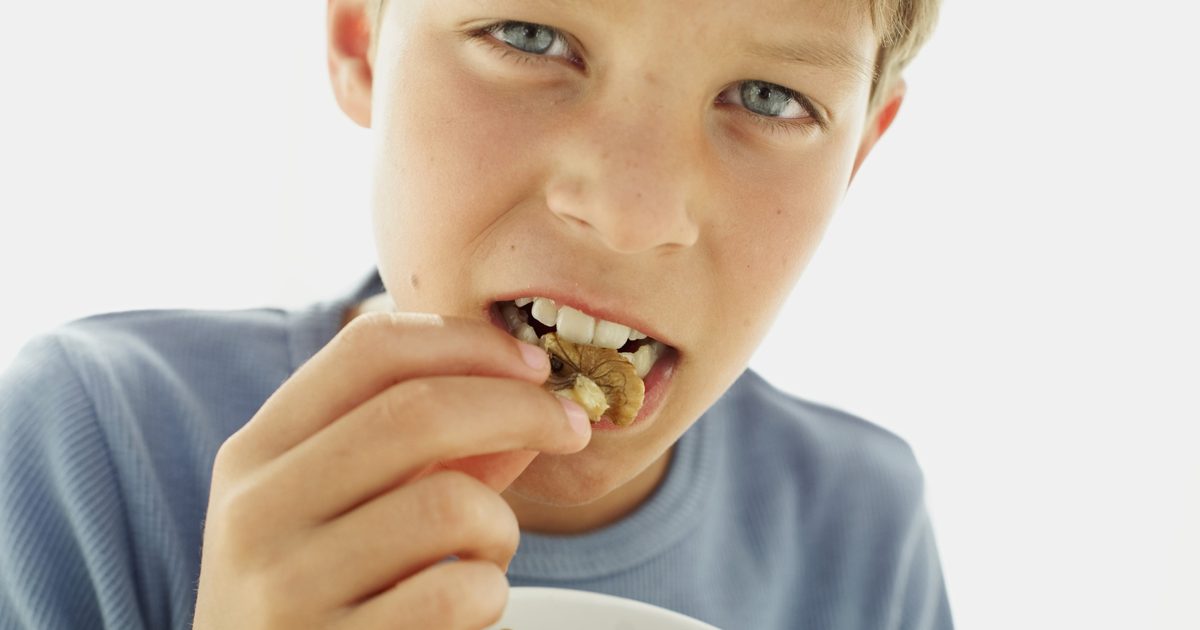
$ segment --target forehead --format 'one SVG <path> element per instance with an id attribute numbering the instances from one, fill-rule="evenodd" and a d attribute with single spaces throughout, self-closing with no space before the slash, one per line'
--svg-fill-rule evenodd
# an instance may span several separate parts
<path id="1" fill-rule="evenodd" d="M 605 19 L 629 28 L 650 28 L 661 37 L 679 36 L 695 39 L 714 49 L 729 48 L 730 54 L 742 54 L 844 71 L 868 80 L 874 71 L 875 34 L 872 27 L 868 0 L 507 0 L 516 4 L 545 7 L 558 11 L 579 13 Z"/>
<path id="2" fill-rule="evenodd" d="M 813 25 L 844 31 L 858 31 L 862 26 L 870 27 L 870 0 L 655 0 L 651 3 L 644 0 L 508 0 L 517 4 L 541 5 L 564 11 L 578 11 L 632 17 L 650 12 L 671 14 L 678 18 L 693 21 L 705 21 L 717 18 L 725 22 L 741 24 L 754 24 L 764 28 L 798 28 Z M 485 1 L 479 0 L 478 4 L 489 4 Z"/>

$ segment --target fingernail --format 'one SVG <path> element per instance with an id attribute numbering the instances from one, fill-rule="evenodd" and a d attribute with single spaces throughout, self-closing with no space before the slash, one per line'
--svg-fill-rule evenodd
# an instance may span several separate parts
<path id="1" fill-rule="evenodd" d="M 546 351 L 536 346 L 523 342 L 517 342 L 524 360 L 529 366 L 535 370 L 541 370 L 546 366 L 548 359 Z"/>
<path id="2" fill-rule="evenodd" d="M 591 430 L 590 425 L 590 421 L 585 410 L 573 401 L 563 397 L 558 396 L 559 401 L 567 415 L 570 424 L 573 430 L 582 435 L 589 435 Z"/>

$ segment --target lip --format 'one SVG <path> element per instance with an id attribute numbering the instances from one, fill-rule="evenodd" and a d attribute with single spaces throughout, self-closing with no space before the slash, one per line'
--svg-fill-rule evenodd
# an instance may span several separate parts
<path id="1" fill-rule="evenodd" d="M 591 424 L 592 431 L 604 432 L 617 430 L 628 431 L 634 430 L 645 424 L 647 419 L 656 412 L 665 398 L 680 360 L 681 353 L 673 346 L 667 345 L 659 358 L 644 379 L 645 387 L 645 396 L 643 404 L 633 422 L 623 427 L 616 425 L 604 415 L 599 422 Z M 516 298 L 502 298 L 486 306 L 486 316 L 492 325 L 511 336 L 506 323 L 500 313 L 499 302 L 508 301 Z"/>
<path id="2" fill-rule="evenodd" d="M 629 326 L 663 344 L 677 350 L 678 346 L 674 342 L 663 335 L 662 331 L 631 314 L 632 310 L 616 303 L 575 291 L 570 293 L 549 288 L 540 288 L 533 287 L 525 290 L 519 294 L 497 296 L 494 300 L 484 306 L 485 312 L 490 312 L 497 303 L 511 301 L 524 297 L 544 297 L 553 300 L 558 307 L 567 306 L 590 316 Z M 507 333 L 507 326 L 502 327 Z"/>

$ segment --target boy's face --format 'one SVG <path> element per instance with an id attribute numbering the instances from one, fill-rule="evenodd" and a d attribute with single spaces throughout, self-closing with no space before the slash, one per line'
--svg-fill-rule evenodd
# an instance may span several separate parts
<path id="1" fill-rule="evenodd" d="M 628 428 L 595 433 L 587 449 L 569 456 L 540 455 L 508 491 L 527 500 L 557 505 L 579 505 L 610 494 L 659 461 L 675 441 L 739 376 L 810 258 L 862 158 L 889 121 L 868 117 L 869 74 L 877 45 L 865 12 L 851 11 L 842 0 L 656 0 L 652 2 L 609 0 L 390 0 L 380 21 L 374 65 L 362 86 L 348 79 L 336 88 L 343 108 L 375 134 L 374 211 L 380 273 L 397 308 L 484 319 L 495 301 L 556 291 L 618 314 L 616 321 L 643 322 L 649 333 L 676 347 L 680 360 L 654 415 Z M 811 116 L 799 101 L 755 81 L 787 87 L 816 103 Z M 818 63 L 799 63 L 770 56 L 791 45 Z M 834 62 L 857 57 L 866 73 Z M 507 20 L 551 26 L 549 30 L 503 24 Z"/>

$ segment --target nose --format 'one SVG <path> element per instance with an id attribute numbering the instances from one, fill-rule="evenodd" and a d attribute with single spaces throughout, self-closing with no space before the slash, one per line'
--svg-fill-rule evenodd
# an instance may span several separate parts
<path id="1" fill-rule="evenodd" d="M 556 161 L 546 185 L 546 201 L 549 209 L 572 229 L 585 236 L 597 239 L 611 251 L 629 254 L 655 250 L 671 250 L 693 245 L 699 237 L 699 227 L 693 214 L 699 176 L 693 158 L 697 149 L 688 145 L 686 125 L 665 120 L 666 113 L 657 108 L 635 112 L 627 101 L 620 112 L 602 114 L 594 110 L 566 134 L 555 153 Z"/>

